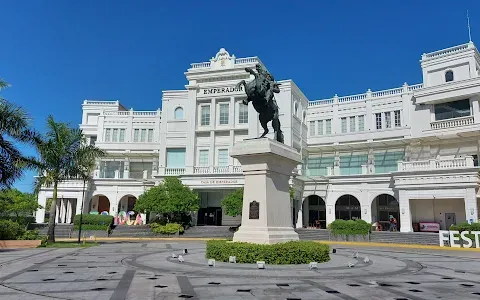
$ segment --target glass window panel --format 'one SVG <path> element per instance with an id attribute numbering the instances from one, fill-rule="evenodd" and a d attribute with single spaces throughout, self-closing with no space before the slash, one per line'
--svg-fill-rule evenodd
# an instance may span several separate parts
<path id="1" fill-rule="evenodd" d="M 185 148 L 170 148 L 172 149 L 167 149 L 167 168 L 185 168 Z"/>
<path id="2" fill-rule="evenodd" d="M 106 142 L 110 142 L 111 140 L 111 129 L 105 129 L 105 137 L 104 141 Z"/>
<path id="3" fill-rule="evenodd" d="M 153 142 L 153 138 L 154 130 L 152 129 L 148 129 L 148 142 Z"/>
<path id="4" fill-rule="evenodd" d="M 199 153 L 199 166 L 208 166 L 209 164 L 209 150 L 200 150 Z"/>
<path id="5" fill-rule="evenodd" d="M 327 119 L 326 122 L 326 134 L 330 134 L 332 133 L 331 130 L 331 125 L 332 121 L 331 119 Z"/>
<path id="6" fill-rule="evenodd" d="M 310 121 L 309 124 L 309 132 L 310 136 L 314 136 L 315 134 L 315 121 Z"/>
<path id="7" fill-rule="evenodd" d="M 184 117 L 184 113 L 183 108 L 179 107 L 178 106 L 175 110 L 174 115 L 175 120 L 182 120 Z"/>
<path id="8" fill-rule="evenodd" d="M 362 164 L 367 164 L 368 160 L 368 155 L 346 155 L 344 156 L 340 156 L 340 175 L 346 175 L 361 174 L 362 172 Z"/>
<path id="9" fill-rule="evenodd" d="M 239 106 L 239 122 L 240 124 L 244 124 L 248 123 L 248 106 L 243 104 L 240 101 Z"/>
<path id="10" fill-rule="evenodd" d="M 204 105 L 202 106 L 201 107 L 201 126 L 206 126 L 210 125 L 210 106 L 208 105 Z"/>
<path id="11" fill-rule="evenodd" d="M 119 142 L 124 142 L 125 140 L 125 129 L 120 129 L 119 140 Z"/>
<path id="12" fill-rule="evenodd" d="M 134 129 L 134 142 L 138 142 L 139 141 L 140 129 Z"/>
<path id="13" fill-rule="evenodd" d="M 221 125 L 225 125 L 229 124 L 229 104 L 225 103 L 221 103 L 219 106 L 220 110 L 219 115 L 219 124 Z"/>
<path id="14" fill-rule="evenodd" d="M 346 117 L 342 117 L 341 120 L 341 131 L 342 133 L 346 133 L 347 131 L 347 121 Z"/>
<path id="15" fill-rule="evenodd" d="M 147 130 L 145 129 L 141 129 L 141 135 L 140 140 L 141 142 L 145 142 L 146 140 L 146 136 Z"/>
<path id="16" fill-rule="evenodd" d="M 364 115 L 360 115 L 359 117 L 358 115 L 358 131 L 363 131 L 366 129 L 364 128 L 365 124 Z"/>
<path id="17" fill-rule="evenodd" d="M 395 127 L 401 127 L 400 110 L 396 110 L 394 113 L 394 117 Z"/>
<path id="18" fill-rule="evenodd" d="M 382 129 L 382 115 L 381 113 L 377 113 L 375 114 L 376 122 L 376 129 L 379 130 L 377 129 Z"/>
<path id="19" fill-rule="evenodd" d="M 218 152 L 218 166 L 228 166 L 228 149 L 219 149 Z"/>
<path id="20" fill-rule="evenodd" d="M 385 122 L 386 128 L 391 128 L 391 113 L 389 112 L 385 112 Z"/>
<path id="21" fill-rule="evenodd" d="M 350 132 L 355 132 L 355 117 L 350 117 Z"/>
<path id="22" fill-rule="evenodd" d="M 113 129 L 112 140 L 112 142 L 118 142 L 118 129 Z"/>
<path id="23" fill-rule="evenodd" d="M 317 135 L 323 135 L 324 130 L 323 129 L 323 125 L 324 121 L 323 120 L 319 120 L 317 124 Z"/>

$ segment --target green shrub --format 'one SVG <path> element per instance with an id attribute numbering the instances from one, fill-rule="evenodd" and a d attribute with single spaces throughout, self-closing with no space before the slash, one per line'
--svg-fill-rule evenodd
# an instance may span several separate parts
<path id="1" fill-rule="evenodd" d="M 0 220 L 0 240 L 15 240 L 19 237 L 24 233 L 24 230 L 22 226 L 15 222 L 8 220 Z"/>
<path id="2" fill-rule="evenodd" d="M 369 233 L 371 229 L 371 225 L 365 221 L 360 219 L 356 220 L 350 220 L 346 221 L 341 219 L 337 219 L 328 225 L 328 230 L 334 235 L 344 235 L 348 236 L 353 235 L 361 235 L 365 236 Z"/>
<path id="3" fill-rule="evenodd" d="M 329 253 L 329 248 L 327 245 L 311 241 L 293 241 L 284 243 L 272 244 L 257 244 L 238 242 L 232 242 L 224 240 L 208 240 L 206 248 L 206 258 L 228 263 L 230 256 L 236 256 L 236 263 L 255 263 L 258 261 L 264 261 L 268 264 L 307 264 L 314 261 L 319 262 L 326 262 L 330 260 Z"/>
<path id="4" fill-rule="evenodd" d="M 184 228 L 181 224 L 173 223 L 169 223 L 165 225 L 163 225 L 156 223 L 152 223 L 151 222 L 150 227 L 154 233 L 163 234 L 176 234 L 177 232 L 182 233 L 184 232 Z"/>
<path id="5" fill-rule="evenodd" d="M 105 225 L 87 224 L 83 224 L 82 227 L 82 231 L 87 230 L 98 230 L 105 231 L 109 229 L 110 229 L 110 225 Z M 79 230 L 79 225 L 75 225 L 74 228 L 74 230 Z"/>
<path id="6" fill-rule="evenodd" d="M 103 225 L 109 227 L 113 225 L 113 220 L 114 220 L 113 216 L 107 215 L 93 215 L 89 214 L 87 215 L 83 215 L 82 218 L 82 228 L 83 230 L 85 224 L 94 225 Z M 80 223 L 80 215 L 76 215 L 74 219 L 74 225 L 79 225 Z"/>
<path id="7" fill-rule="evenodd" d="M 37 240 L 41 239 L 40 235 L 39 234 L 39 230 L 37 229 L 33 229 L 35 230 L 26 230 L 22 235 L 17 238 L 19 240 Z"/>
<path id="8" fill-rule="evenodd" d="M 449 230 L 462 232 L 465 231 L 480 231 L 480 223 L 474 223 L 470 224 L 466 222 L 463 222 L 458 224 L 452 225 L 451 226 Z"/>
<path id="9" fill-rule="evenodd" d="M 15 216 L 0 216 L 0 220 L 8 220 L 13 221 L 20 224 L 21 225 L 25 226 L 29 224 L 35 223 L 35 217 L 33 216 L 23 216 L 21 215 L 17 217 Z"/>

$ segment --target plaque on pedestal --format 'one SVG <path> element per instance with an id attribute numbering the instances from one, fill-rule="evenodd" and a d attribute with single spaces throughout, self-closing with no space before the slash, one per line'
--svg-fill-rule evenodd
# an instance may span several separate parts
<path id="1" fill-rule="evenodd" d="M 259 202 L 255 201 L 251 201 L 249 207 L 249 219 L 259 219 Z"/>

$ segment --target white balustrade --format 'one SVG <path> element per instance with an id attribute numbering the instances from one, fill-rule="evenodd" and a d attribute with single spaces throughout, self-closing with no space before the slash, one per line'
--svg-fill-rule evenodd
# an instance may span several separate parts
<path id="1" fill-rule="evenodd" d="M 197 166 L 195 167 L 194 168 L 194 174 L 209 174 L 210 172 L 210 167 L 206 166 Z"/>
<path id="2" fill-rule="evenodd" d="M 233 173 L 242 173 L 242 167 L 240 166 L 233 166 Z"/>
<path id="3" fill-rule="evenodd" d="M 418 171 L 425 170 L 448 169 L 456 169 L 461 168 L 474 167 L 474 162 L 472 156 L 465 156 L 467 157 L 451 158 L 446 158 L 434 159 L 419 161 L 412 161 L 408 162 L 400 161 L 398 163 L 398 171 Z"/>
<path id="4" fill-rule="evenodd" d="M 431 122 L 431 129 L 443 129 L 463 126 L 470 125 L 474 124 L 474 117 L 472 116 L 466 116 L 468 117 L 464 117 L 449 119 Z"/>
<path id="5" fill-rule="evenodd" d="M 90 100 L 86 100 L 85 99 L 84 104 L 93 105 L 111 106 L 114 106 L 119 104 L 119 102 L 118 100 L 112 101 L 104 101 Z"/>
<path id="6" fill-rule="evenodd" d="M 235 64 L 240 64 L 255 63 L 259 62 L 258 58 L 256 57 L 249 57 L 247 58 L 239 58 L 235 60 Z"/>
<path id="7" fill-rule="evenodd" d="M 229 170 L 229 166 L 214 166 L 213 169 L 213 173 L 216 174 L 226 174 L 230 173 Z"/>
<path id="8" fill-rule="evenodd" d="M 165 171 L 165 175 L 181 175 L 185 174 L 185 168 L 166 168 Z"/>
<path id="9" fill-rule="evenodd" d="M 421 57 L 426 58 L 432 58 L 450 54 L 468 49 L 469 45 L 469 43 L 461 45 L 460 45 L 448 48 L 425 54 Z"/>
<path id="10" fill-rule="evenodd" d="M 421 84 L 417 84 L 410 86 L 407 87 L 408 91 L 412 91 L 423 88 L 423 83 L 419 83 Z"/>
<path id="11" fill-rule="evenodd" d="M 209 62 L 204 62 L 200 63 L 192 63 L 191 66 L 193 68 L 206 68 L 210 67 L 211 63 Z"/>

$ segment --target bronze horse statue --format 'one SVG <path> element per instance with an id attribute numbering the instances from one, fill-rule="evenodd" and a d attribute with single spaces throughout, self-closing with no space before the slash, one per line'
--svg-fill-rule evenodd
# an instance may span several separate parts
<path id="1" fill-rule="evenodd" d="M 255 79 L 247 83 L 244 79 L 235 86 L 238 88 L 243 84 L 247 99 L 242 102 L 245 106 L 251 101 L 254 108 L 259 114 L 259 121 L 264 130 L 263 134 L 258 138 L 263 138 L 269 131 L 267 125 L 269 121 L 272 121 L 272 126 L 274 130 L 274 139 L 279 142 L 284 143 L 284 138 L 283 133 L 280 128 L 279 113 L 279 108 L 274 97 L 274 93 L 280 93 L 279 85 L 281 85 L 275 81 L 272 75 L 265 70 L 260 64 L 256 64 L 256 72 L 251 68 L 245 68 L 245 71 L 255 76 Z"/>

